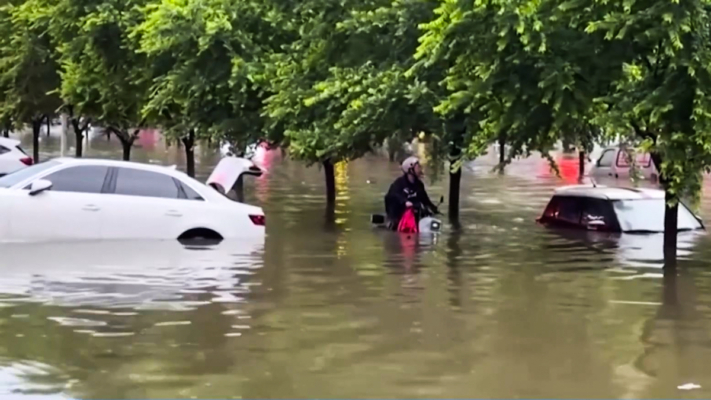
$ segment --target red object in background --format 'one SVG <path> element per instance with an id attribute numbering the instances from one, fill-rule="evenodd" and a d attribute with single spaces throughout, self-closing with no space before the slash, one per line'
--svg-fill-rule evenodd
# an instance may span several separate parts
<path id="1" fill-rule="evenodd" d="M 577 183 L 579 179 L 579 162 L 578 158 L 561 158 L 557 161 L 560 174 L 564 181 L 573 183 Z"/>
<path id="2" fill-rule="evenodd" d="M 405 233 L 418 233 L 418 227 L 416 219 L 414 212 L 412 208 L 408 208 L 404 213 L 399 223 L 398 228 L 398 232 Z"/>

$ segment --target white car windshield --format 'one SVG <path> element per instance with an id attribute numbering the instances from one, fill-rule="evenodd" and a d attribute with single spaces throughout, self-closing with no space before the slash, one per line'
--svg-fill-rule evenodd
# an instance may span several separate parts
<path id="1" fill-rule="evenodd" d="M 0 178 L 0 188 L 9 188 L 31 177 L 55 166 L 59 165 L 59 162 L 55 161 L 48 161 L 46 162 L 37 164 L 17 171 Z"/>
<path id="2" fill-rule="evenodd" d="M 664 199 L 644 199 L 640 200 L 621 200 L 612 202 L 622 231 L 659 232 L 664 232 L 664 221 L 665 203 Z M 684 204 L 679 204 L 678 221 L 678 230 L 692 230 L 701 228 L 702 225 Z"/>

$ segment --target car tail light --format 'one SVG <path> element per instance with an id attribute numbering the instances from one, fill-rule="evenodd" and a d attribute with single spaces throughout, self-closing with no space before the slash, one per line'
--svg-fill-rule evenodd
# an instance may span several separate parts
<path id="1" fill-rule="evenodd" d="M 249 215 L 250 220 L 252 221 L 254 225 L 261 226 L 265 226 L 265 216 L 263 215 Z"/>
<path id="2" fill-rule="evenodd" d="M 30 157 L 25 157 L 19 160 L 25 165 L 29 166 L 33 165 L 33 159 Z"/>

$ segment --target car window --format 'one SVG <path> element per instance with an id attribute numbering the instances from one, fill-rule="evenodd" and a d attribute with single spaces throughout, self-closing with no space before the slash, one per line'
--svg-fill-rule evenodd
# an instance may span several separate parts
<path id="1" fill-rule="evenodd" d="M 52 161 L 49 161 L 41 163 L 25 168 L 24 168 L 0 178 L 0 187 L 7 188 L 11 187 L 24 181 L 40 173 L 57 166 L 60 162 Z"/>
<path id="2" fill-rule="evenodd" d="M 603 200 L 601 199 L 589 198 L 584 200 L 582 204 L 581 221 L 582 225 L 586 226 L 594 221 L 600 221 L 604 224 L 597 229 L 612 229 L 617 223 L 613 209 L 609 201 Z"/>
<path id="3" fill-rule="evenodd" d="M 94 193 L 101 193 L 102 191 L 108 170 L 108 166 L 83 165 L 85 166 L 75 166 L 66 168 L 50 174 L 43 178 L 52 182 L 52 191 L 59 192 Z"/>
<path id="4" fill-rule="evenodd" d="M 644 153 L 642 154 L 636 154 L 636 163 L 637 167 L 644 168 L 650 168 L 652 160 L 651 159 L 651 155 L 648 153 Z M 620 151 L 618 155 L 617 162 L 617 166 L 624 168 L 630 167 L 629 158 L 629 154 L 625 151 Z"/>
<path id="5" fill-rule="evenodd" d="M 614 209 L 617 215 L 621 229 L 624 231 L 639 231 L 660 232 L 664 232 L 664 222 L 665 204 L 664 199 L 641 199 L 639 200 L 622 200 L 613 202 Z M 679 230 L 697 229 L 701 228 L 701 225 L 691 212 L 684 204 L 679 204 L 678 225 Z"/>
<path id="6" fill-rule="evenodd" d="M 582 207 L 582 199 L 576 197 L 560 196 L 554 196 L 545 211 L 544 216 L 549 219 L 569 223 L 578 224 L 580 223 Z"/>
<path id="7" fill-rule="evenodd" d="M 172 199 L 179 199 L 179 190 L 172 177 L 167 175 L 143 170 L 128 168 L 118 168 L 118 172 L 116 180 L 115 193 L 122 195 L 149 197 Z"/>
<path id="8" fill-rule="evenodd" d="M 615 161 L 615 156 L 616 150 L 614 149 L 610 149 L 604 151 L 598 161 L 598 166 L 601 167 L 610 167 L 612 166 L 614 161 Z"/>
<path id="9" fill-rule="evenodd" d="M 178 181 L 180 180 L 175 180 L 176 183 L 180 188 L 184 197 L 181 196 L 181 198 L 185 198 L 191 200 L 197 200 L 201 201 L 204 199 L 199 194 L 187 185 L 182 182 Z"/>
<path id="10" fill-rule="evenodd" d="M 0 155 L 7 153 L 11 150 L 1 145 L 0 146 Z"/>

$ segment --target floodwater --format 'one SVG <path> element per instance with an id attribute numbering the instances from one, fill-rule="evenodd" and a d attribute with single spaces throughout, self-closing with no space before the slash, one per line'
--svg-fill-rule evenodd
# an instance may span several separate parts
<path id="1" fill-rule="evenodd" d="M 711 272 L 708 235 L 682 236 L 678 276 L 663 276 L 660 237 L 598 235 L 547 230 L 534 223 L 555 187 L 575 181 L 575 159 L 562 160 L 563 178 L 552 177 L 544 160 L 536 158 L 516 162 L 502 175 L 490 172 L 497 155 L 486 156 L 466 166 L 462 190 L 462 230 L 419 241 L 371 228 L 368 214 L 381 211 L 383 192 L 398 173 L 397 167 L 376 156 L 336 167 L 338 193 L 335 222 L 324 219 L 323 173 L 270 152 L 257 157 L 267 174 L 246 183 L 246 199 L 265 208 L 268 224 L 265 242 L 226 242 L 210 248 L 189 248 L 173 242 L 106 242 L 30 245 L 0 245 L 0 396 L 45 399 L 84 398 L 273 398 L 442 397 L 711 398 Z M 143 162 L 182 163 L 179 152 L 147 139 L 134 157 Z M 94 137 L 88 155 L 119 157 L 117 143 Z M 208 150 L 200 153 L 200 174 L 207 174 L 217 157 Z M 57 137 L 43 138 L 44 157 L 57 156 Z M 446 195 L 446 181 L 430 185 L 430 196 Z M 711 217 L 711 201 L 701 201 L 701 215 Z"/>

